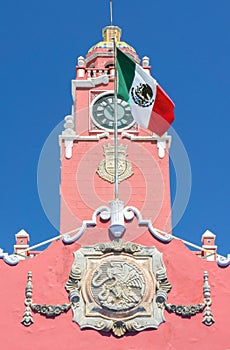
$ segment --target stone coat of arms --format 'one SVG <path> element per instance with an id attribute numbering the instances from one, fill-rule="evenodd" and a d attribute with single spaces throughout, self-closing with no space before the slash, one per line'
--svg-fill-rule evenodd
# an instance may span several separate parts
<path id="1" fill-rule="evenodd" d="M 111 183 L 114 183 L 115 179 L 115 172 L 114 151 L 114 146 L 113 146 L 109 144 L 103 147 L 105 159 L 102 160 L 99 165 L 97 170 L 97 174 L 103 179 Z M 127 152 L 127 146 L 119 145 L 118 148 L 118 182 L 120 182 L 128 178 L 133 174 L 131 161 L 130 162 L 126 160 Z"/>
<path id="2" fill-rule="evenodd" d="M 170 290 L 171 286 L 167 279 L 161 253 L 154 247 L 146 247 L 130 242 L 125 242 L 119 240 L 87 247 L 83 247 L 74 253 L 75 258 L 68 282 L 66 284 L 66 290 L 68 291 L 75 322 L 79 325 L 81 329 L 88 328 L 92 328 L 96 330 L 111 331 L 118 337 L 123 336 L 126 332 L 135 331 L 141 331 L 148 328 L 157 328 L 164 320 L 164 311 L 167 294 Z"/>

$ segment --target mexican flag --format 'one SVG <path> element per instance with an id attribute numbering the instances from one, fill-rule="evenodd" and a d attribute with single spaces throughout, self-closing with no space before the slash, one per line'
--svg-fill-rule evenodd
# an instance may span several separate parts
<path id="1" fill-rule="evenodd" d="M 149 75 L 142 67 L 137 64 L 121 51 L 117 47 L 117 58 L 116 63 L 118 75 L 118 96 L 121 97 L 130 104 L 133 117 L 136 122 L 141 126 L 150 130 L 160 136 L 162 136 L 168 129 L 174 119 L 174 103 L 159 85 L 154 78 Z"/>

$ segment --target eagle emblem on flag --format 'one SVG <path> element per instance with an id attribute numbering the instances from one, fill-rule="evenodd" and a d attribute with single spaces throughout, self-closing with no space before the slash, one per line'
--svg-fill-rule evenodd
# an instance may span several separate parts
<path id="1" fill-rule="evenodd" d="M 141 83 L 135 87 L 132 87 L 131 92 L 132 97 L 134 102 L 140 106 L 143 107 L 148 107 L 153 104 L 154 100 L 153 92 L 150 86 L 146 83 Z"/>

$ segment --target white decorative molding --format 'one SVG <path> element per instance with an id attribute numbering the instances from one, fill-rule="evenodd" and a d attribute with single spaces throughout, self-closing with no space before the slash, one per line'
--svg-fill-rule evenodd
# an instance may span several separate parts
<path id="1" fill-rule="evenodd" d="M 0 259 L 3 259 L 4 262 L 11 266 L 13 266 L 17 265 L 19 261 L 19 257 L 15 254 L 13 254 L 9 255 L 8 253 L 4 253 L 3 249 L 0 248 Z"/>
<path id="2" fill-rule="evenodd" d="M 108 138 L 109 136 L 109 132 L 101 132 L 103 133 L 99 133 L 96 135 L 83 136 L 77 135 L 75 136 L 74 140 L 79 141 L 93 141 L 93 140 L 97 141 L 103 138 Z"/>
<path id="3" fill-rule="evenodd" d="M 84 80 L 72 80 L 72 96 L 74 102 L 75 100 L 75 92 L 76 88 L 92 88 L 102 84 L 107 85 L 109 82 L 109 78 L 107 74 L 104 74 L 97 77 L 91 78 L 89 77 L 88 79 Z M 96 74 L 97 73 L 93 74 L 96 75 Z"/>
<path id="4" fill-rule="evenodd" d="M 115 200 L 110 202 L 110 217 L 111 215 L 110 224 L 111 222 L 109 229 L 112 234 L 115 238 L 121 238 L 124 233 L 126 229 L 124 223 L 124 203 L 123 201 Z"/>
<path id="5" fill-rule="evenodd" d="M 228 254 L 227 257 L 220 256 L 218 255 L 216 259 L 218 266 L 222 267 L 225 268 L 223 267 L 228 267 L 230 264 L 230 254 Z"/>
<path id="6" fill-rule="evenodd" d="M 85 141 L 100 140 L 101 138 L 105 138 L 109 137 L 109 132 L 101 132 L 96 135 L 91 135 L 83 136 L 75 134 L 76 135 L 72 136 L 60 135 L 59 137 L 64 140 L 65 139 L 72 139 L 78 141 Z"/>
<path id="7" fill-rule="evenodd" d="M 78 66 L 81 67 L 85 67 L 85 58 L 83 56 L 79 56 L 77 62 L 78 62 Z"/>
<path id="8" fill-rule="evenodd" d="M 72 157 L 72 156 L 73 140 L 66 140 L 64 141 L 65 147 L 65 156 L 67 159 L 71 159 Z"/>
<path id="9" fill-rule="evenodd" d="M 202 245 L 202 249 L 203 248 L 207 250 L 209 249 L 210 250 L 216 249 L 215 250 L 217 249 L 217 245 L 213 245 L 207 244 L 209 245 Z"/>
<path id="10" fill-rule="evenodd" d="M 103 221 L 107 221 L 110 219 L 111 224 L 109 228 L 111 233 L 113 234 L 115 238 L 120 238 L 123 234 L 125 230 L 124 220 L 129 221 L 133 219 L 135 215 L 139 226 L 146 226 L 151 234 L 157 239 L 164 243 L 168 243 L 172 241 L 173 237 L 169 234 L 162 234 L 155 229 L 152 224 L 150 220 L 144 220 L 139 210 L 132 206 L 123 207 L 123 201 L 114 201 L 110 202 L 110 207 L 102 206 L 95 210 L 92 216 L 92 220 L 84 220 L 80 229 L 76 231 L 75 235 L 68 235 L 70 234 L 63 235 L 63 242 L 67 244 L 73 243 L 81 237 L 85 231 L 87 227 L 95 227 L 97 223 L 96 222 L 96 218 L 100 213 L 100 217 Z M 119 209 L 118 213 L 114 210 L 114 206 L 116 206 L 116 202 L 118 203 L 117 210 Z M 118 227 L 119 230 L 113 230 L 113 225 Z M 123 218 L 120 217 L 123 216 Z"/>
<path id="11" fill-rule="evenodd" d="M 73 235 L 67 234 L 63 235 L 63 237 L 62 239 L 64 243 L 69 244 L 73 243 L 79 239 L 83 234 L 85 231 L 87 227 L 93 227 L 97 225 L 96 220 L 97 216 L 102 213 L 101 217 L 103 221 L 104 219 L 109 220 L 110 216 L 110 210 L 109 208 L 105 206 L 100 206 L 102 207 L 97 208 L 94 212 L 91 220 L 84 220 L 80 229 L 81 230 L 76 230 L 76 233 Z"/>
<path id="12" fill-rule="evenodd" d="M 74 126 L 74 119 L 73 115 L 68 115 L 64 118 L 65 122 L 64 127 L 64 131 L 62 133 L 63 136 L 71 136 L 71 137 L 75 135 Z"/>
<path id="13" fill-rule="evenodd" d="M 138 221 L 138 225 L 141 226 L 146 226 L 151 234 L 156 238 L 162 242 L 164 243 L 168 243 L 172 241 L 173 239 L 172 235 L 170 234 L 166 234 L 164 235 L 157 231 L 153 226 L 151 222 L 151 220 L 147 220 L 143 219 L 141 214 L 139 210 L 136 208 L 132 206 L 128 206 L 124 208 L 124 216 L 126 220 L 131 220 L 132 218 L 132 212 L 134 218 L 134 213 Z"/>
<path id="14" fill-rule="evenodd" d="M 144 56 L 142 59 L 142 67 L 149 67 L 150 63 L 150 58 L 148 56 Z"/>
<path id="15" fill-rule="evenodd" d="M 65 120 L 64 129 L 62 133 L 62 136 L 64 140 L 65 150 L 65 157 L 69 160 L 72 156 L 73 141 L 76 134 L 75 135 L 74 124 L 74 118 L 72 115 L 68 115 L 63 119 Z"/>
<path id="16" fill-rule="evenodd" d="M 96 135 L 90 136 L 92 135 L 84 136 L 76 135 L 76 133 L 74 129 L 74 119 L 73 115 L 68 115 L 63 119 L 65 120 L 64 129 L 59 137 L 59 142 L 61 147 L 62 140 L 63 142 L 64 140 L 65 152 L 65 156 L 68 160 L 72 158 L 72 154 L 73 142 L 76 141 L 97 141 L 105 137 L 105 138 L 109 137 L 109 133 L 107 132 L 100 133 Z"/>
<path id="17" fill-rule="evenodd" d="M 165 157 L 166 141 L 164 140 L 157 140 L 157 142 L 158 154 L 159 158 L 163 159 Z"/>
<path id="18" fill-rule="evenodd" d="M 154 133 L 152 135 L 148 136 L 137 136 L 130 133 L 126 131 L 124 131 L 121 133 L 121 137 L 124 138 L 130 139 L 132 141 L 156 141 L 168 143 L 168 148 L 170 148 L 171 144 L 172 137 L 169 135 L 167 135 L 167 133 L 161 137 Z"/>
<path id="19" fill-rule="evenodd" d="M 78 78 L 84 78 L 85 74 L 85 68 L 78 68 L 77 70 L 77 74 Z"/>
<path id="20" fill-rule="evenodd" d="M 77 71 L 77 74 L 78 78 L 84 78 L 85 74 L 85 60 L 83 56 L 79 56 L 78 59 L 78 66 L 76 67 Z"/>
<path id="21" fill-rule="evenodd" d="M 151 75 L 151 72 L 150 61 L 149 57 L 145 56 L 142 58 L 142 67 L 145 71 L 147 74 Z"/>

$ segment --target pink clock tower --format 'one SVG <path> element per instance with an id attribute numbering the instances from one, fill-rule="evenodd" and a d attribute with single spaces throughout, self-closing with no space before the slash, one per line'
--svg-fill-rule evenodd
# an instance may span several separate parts
<path id="1" fill-rule="evenodd" d="M 121 40 L 121 28 L 114 26 L 109 26 L 102 29 L 103 40 L 90 48 L 85 58 L 80 55 L 76 69 L 76 79 L 72 80 L 73 114 L 66 117 L 65 129 L 61 135 L 62 155 L 61 180 L 61 232 L 65 233 L 81 225 L 82 220 L 90 219 L 95 209 L 106 204 L 114 198 L 114 128 L 113 120 L 114 78 L 115 71 L 112 37 L 116 37 L 117 46 L 150 74 L 151 69 L 148 57 L 144 57 L 141 62 L 134 48 Z M 134 121 L 128 104 L 118 97 L 118 135 L 119 199 L 123 200 L 125 206 L 133 206 L 141 212 L 143 218 L 151 220 L 155 227 L 167 232 L 171 232 L 171 216 L 168 149 L 172 138 L 165 133 L 161 138 L 147 130 L 139 127 Z M 134 222 L 129 239 L 135 238 L 146 230 L 137 230 Z"/>

